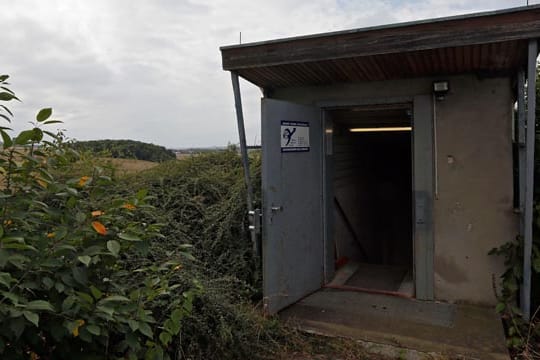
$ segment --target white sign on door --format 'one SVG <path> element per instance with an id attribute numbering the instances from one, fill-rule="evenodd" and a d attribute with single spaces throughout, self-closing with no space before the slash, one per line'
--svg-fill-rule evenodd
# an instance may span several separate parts
<path id="1" fill-rule="evenodd" d="M 309 151 L 309 122 L 289 121 L 281 121 L 281 152 L 305 152 Z"/>

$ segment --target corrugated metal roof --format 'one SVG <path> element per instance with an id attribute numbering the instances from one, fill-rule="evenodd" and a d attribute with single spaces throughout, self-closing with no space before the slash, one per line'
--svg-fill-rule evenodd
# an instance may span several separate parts
<path id="1" fill-rule="evenodd" d="M 242 77 L 259 86 L 266 88 L 275 88 L 308 85 L 320 85 L 336 83 L 369 81 L 427 76 L 448 75 L 473 72 L 488 75 L 513 72 L 526 63 L 528 38 L 540 37 L 540 5 L 500 11 L 409 23 L 284 39 L 267 42 L 221 47 L 224 69 L 235 71 Z"/>

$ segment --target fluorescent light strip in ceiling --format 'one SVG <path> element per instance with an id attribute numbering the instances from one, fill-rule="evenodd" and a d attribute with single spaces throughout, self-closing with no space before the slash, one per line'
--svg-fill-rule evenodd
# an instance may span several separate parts
<path id="1" fill-rule="evenodd" d="M 349 131 L 352 132 L 385 132 L 406 131 L 411 131 L 413 127 L 375 127 L 371 128 L 350 128 Z"/>

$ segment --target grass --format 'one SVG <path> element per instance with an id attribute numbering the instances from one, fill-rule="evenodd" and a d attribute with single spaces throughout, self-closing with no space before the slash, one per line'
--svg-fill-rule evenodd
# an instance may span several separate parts
<path id="1" fill-rule="evenodd" d="M 158 165 L 158 163 L 149 161 L 133 159 L 109 158 L 102 158 L 103 161 L 110 162 L 112 166 L 114 166 L 118 170 L 118 175 L 123 176 L 139 172 L 150 169 Z"/>

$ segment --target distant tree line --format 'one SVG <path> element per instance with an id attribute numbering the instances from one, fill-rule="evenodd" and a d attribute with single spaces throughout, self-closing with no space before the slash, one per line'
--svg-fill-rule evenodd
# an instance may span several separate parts
<path id="1" fill-rule="evenodd" d="M 157 162 L 163 162 L 169 160 L 175 159 L 176 155 L 173 151 L 169 150 L 162 146 L 131 140 L 93 140 L 89 141 L 78 141 L 73 143 L 73 147 L 79 151 L 89 151 L 93 153 L 108 156 L 115 158 L 127 158 L 150 161 Z"/>

